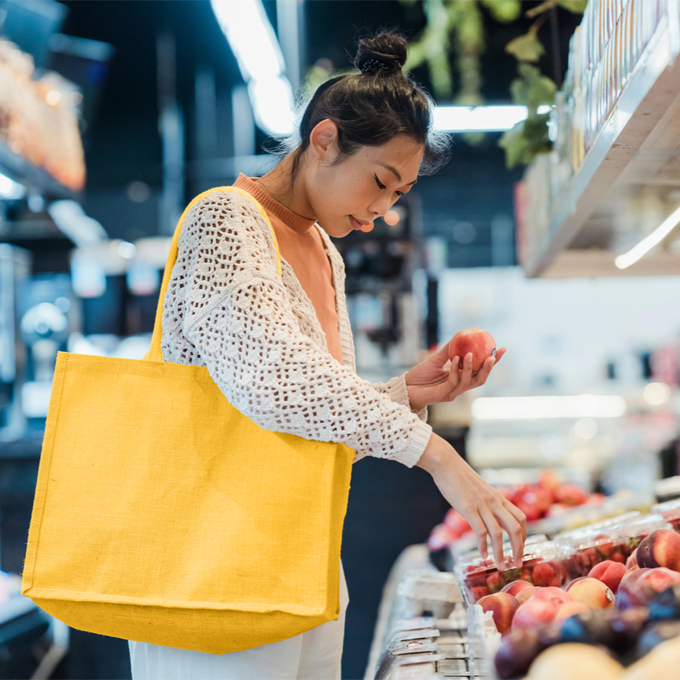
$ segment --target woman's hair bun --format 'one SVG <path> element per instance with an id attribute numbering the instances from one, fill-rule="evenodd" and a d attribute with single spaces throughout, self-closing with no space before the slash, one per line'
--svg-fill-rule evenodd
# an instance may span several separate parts
<path id="1" fill-rule="evenodd" d="M 382 31 L 370 37 L 362 38 L 359 42 L 357 55 L 354 61 L 354 66 L 364 73 L 393 73 L 401 70 L 406 61 L 408 44 L 406 38 L 396 31 Z"/>

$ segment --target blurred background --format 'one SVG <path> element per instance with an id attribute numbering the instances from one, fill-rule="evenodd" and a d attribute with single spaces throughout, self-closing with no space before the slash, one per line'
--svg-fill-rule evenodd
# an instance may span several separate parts
<path id="1" fill-rule="evenodd" d="M 430 410 L 429 423 L 496 484 L 533 481 L 537 470 L 551 466 L 589 491 L 649 493 L 659 479 L 677 475 L 678 364 L 680 360 L 680 234 L 673 234 L 680 197 L 674 112 L 678 75 L 668 66 L 676 48 L 666 2 L 650 0 L 655 12 L 642 18 L 629 65 L 607 81 L 605 101 L 585 97 L 583 49 L 577 38 L 586 0 L 371 0 L 202 0 L 110 1 L 0 0 L 0 567 L 7 578 L 22 572 L 46 414 L 57 351 L 140 359 L 148 349 L 163 268 L 178 217 L 192 197 L 209 188 L 232 183 L 239 173 L 260 176 L 276 165 L 275 137 L 290 130 L 296 105 L 329 77 L 349 70 L 357 38 L 380 27 L 402 29 L 412 45 L 406 67 L 437 100 L 435 126 L 454 135 L 453 160 L 435 176 L 424 177 L 369 234 L 356 232 L 336 242 L 347 269 L 347 296 L 360 375 L 378 382 L 402 373 L 461 330 L 472 327 L 487 329 L 508 352 L 484 387 Z M 449 508 L 425 471 L 367 458 L 354 467 L 342 555 L 351 598 L 347 616 L 343 678 L 364 677 L 383 586 L 391 566 L 404 547 L 424 541 Z M 0 604 L 0 677 L 131 678 L 126 641 L 58 627 L 27 598 L 19 596 Z M 634 80 L 636 60 L 663 25 L 668 35 L 645 74 Z M 661 225 L 668 227 L 642 254 L 619 260 Z M 626 99 L 633 120 L 611 116 L 619 98 Z M 572 398 L 569 408 L 545 408 L 548 397 Z"/>

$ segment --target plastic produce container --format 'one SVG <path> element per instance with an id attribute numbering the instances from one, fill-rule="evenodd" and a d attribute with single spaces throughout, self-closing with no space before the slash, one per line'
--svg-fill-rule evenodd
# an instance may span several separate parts
<path id="1" fill-rule="evenodd" d="M 680 499 L 675 499 L 653 506 L 652 512 L 661 515 L 667 523 L 668 522 L 676 532 L 680 532 Z"/>
<path id="2" fill-rule="evenodd" d="M 606 560 L 618 561 L 625 564 L 628 558 L 644 538 L 657 529 L 671 529 L 670 525 L 659 514 L 648 514 L 603 528 L 599 523 L 593 527 L 585 527 L 579 531 L 568 532 L 555 537 L 554 541 L 562 555 L 562 563 L 566 571 L 567 583 L 577 578 L 586 576 L 594 566 Z"/>
<path id="3" fill-rule="evenodd" d="M 455 569 L 468 605 L 476 603 L 481 597 L 498 592 L 506 585 L 517 580 L 524 580 L 536 585 L 561 587 L 566 581 L 566 572 L 559 558 L 560 554 L 556 545 L 550 541 L 525 546 L 522 568 L 514 567 L 514 562 L 510 552 L 504 552 L 505 570 L 499 571 L 496 567 L 492 558 L 475 557 L 466 563 L 462 563 Z"/>

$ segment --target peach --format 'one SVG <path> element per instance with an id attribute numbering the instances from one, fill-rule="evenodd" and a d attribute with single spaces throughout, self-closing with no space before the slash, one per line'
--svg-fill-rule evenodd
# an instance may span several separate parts
<path id="1" fill-rule="evenodd" d="M 477 602 L 482 608 L 484 612 L 492 612 L 494 621 L 499 632 L 503 634 L 510 629 L 516 611 L 520 605 L 515 597 L 507 593 L 499 592 L 482 598 Z"/>
<path id="2" fill-rule="evenodd" d="M 533 598 L 518 607 L 513 620 L 513 629 L 523 630 L 524 629 L 533 629 L 542 624 L 551 622 L 555 617 L 559 609 L 563 603 L 559 599 Z"/>
<path id="3" fill-rule="evenodd" d="M 646 600 L 642 585 L 637 582 L 651 569 L 635 566 L 626 573 L 619 586 L 616 596 L 616 609 L 625 610 L 642 605 Z"/>
<path id="4" fill-rule="evenodd" d="M 515 595 L 521 605 L 530 599 L 537 591 L 542 589 L 538 587 L 532 586 L 530 588 L 524 589 L 520 591 Z"/>
<path id="5" fill-rule="evenodd" d="M 637 561 L 637 548 L 636 548 L 627 559 L 626 564 L 627 569 L 631 569 L 631 567 L 638 566 Z"/>
<path id="6" fill-rule="evenodd" d="M 566 577 L 565 567 L 560 562 L 554 561 L 538 563 L 534 568 L 532 578 L 534 585 L 545 587 L 558 587 L 562 585 Z"/>
<path id="7" fill-rule="evenodd" d="M 589 572 L 588 577 L 597 579 L 601 581 L 611 589 L 613 593 L 617 592 L 620 583 L 627 570 L 625 565 L 615 561 L 607 560 L 593 567 Z"/>
<path id="8" fill-rule="evenodd" d="M 668 530 L 658 529 L 642 540 L 637 549 L 637 562 L 640 567 L 646 567 L 650 568 L 663 567 L 680 572 L 680 535 L 672 530 Z"/>
<path id="9" fill-rule="evenodd" d="M 449 347 L 449 356 L 452 361 L 455 356 L 460 356 L 460 368 L 466 355 L 471 352 L 473 356 L 473 363 L 472 368 L 474 373 L 478 372 L 484 363 L 492 354 L 496 348 L 496 344 L 491 334 L 486 331 L 476 328 L 470 328 L 457 333 L 450 342 Z"/>
<path id="10" fill-rule="evenodd" d="M 570 602 L 574 600 L 571 595 L 562 589 L 555 587 L 543 587 L 533 594 L 531 598 L 550 599 L 556 599 L 562 602 Z"/>
<path id="11" fill-rule="evenodd" d="M 577 614 L 588 612 L 590 611 L 589 607 L 581 602 L 577 602 L 572 600 L 573 601 L 567 601 L 561 604 L 555 616 L 555 621 L 566 619 Z"/>
<path id="12" fill-rule="evenodd" d="M 534 588 L 528 581 L 520 580 L 516 580 L 508 584 L 501 589 L 501 592 L 509 594 L 516 597 L 519 592 L 528 588 Z"/>
<path id="13" fill-rule="evenodd" d="M 614 603 L 614 595 L 610 588 L 597 579 L 588 577 L 574 581 L 568 585 L 567 591 L 575 601 L 585 604 L 592 609 L 607 609 L 613 607 Z"/>
<path id="14" fill-rule="evenodd" d="M 652 568 L 641 577 L 640 582 L 651 587 L 656 593 L 661 592 L 673 585 L 680 583 L 680 573 L 662 567 L 657 568 Z"/>

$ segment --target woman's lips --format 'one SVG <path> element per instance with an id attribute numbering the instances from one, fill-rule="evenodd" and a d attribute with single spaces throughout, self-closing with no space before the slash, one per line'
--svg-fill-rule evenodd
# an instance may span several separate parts
<path id="1" fill-rule="evenodd" d="M 352 226 L 353 230 L 360 230 L 365 232 L 369 232 L 373 229 L 373 225 L 369 223 L 364 225 L 358 221 L 350 215 L 350 219 Z"/>

